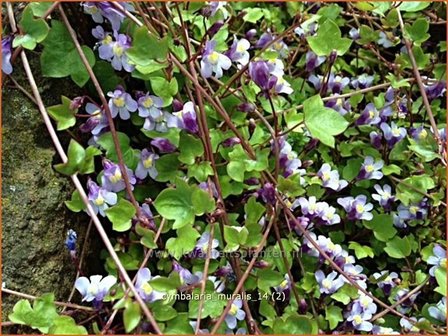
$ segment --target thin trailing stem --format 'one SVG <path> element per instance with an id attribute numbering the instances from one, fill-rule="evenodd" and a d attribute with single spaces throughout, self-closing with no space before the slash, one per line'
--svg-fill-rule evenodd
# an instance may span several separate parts
<path id="1" fill-rule="evenodd" d="M 58 301 L 54 301 L 54 304 L 58 306 L 80 310 L 91 312 L 92 312 L 96 311 L 92 308 L 70 303 L 67 303 Z M 6 288 L 2 288 L 1 292 L 6 293 L 12 295 L 18 296 L 23 298 L 31 300 L 35 300 L 39 298 L 38 297 L 20 292 L 16 291 Z"/>
<path id="2" fill-rule="evenodd" d="M 85 255 L 87 250 L 88 242 L 89 237 L 93 222 L 92 219 L 89 222 L 86 232 L 86 234 L 83 246 L 81 252 L 77 269 L 77 273 L 75 277 L 77 279 L 80 275 Z M 74 285 L 67 300 L 67 303 L 71 301 L 74 295 L 76 290 L 75 286 Z M 64 312 L 66 308 L 63 308 L 62 312 Z"/>
<path id="3" fill-rule="evenodd" d="M 161 334 L 161 332 L 154 318 L 145 303 L 139 295 L 115 251 L 113 246 L 99 219 L 91 205 L 80 181 L 76 174 L 71 176 L 73 182 L 80 195 L 81 198 L 87 208 L 87 212 L 91 217 L 106 248 L 117 267 L 118 271 L 133 292 L 145 315 L 148 319 L 156 332 L 156 333 Z M 48 131 L 56 149 L 63 162 L 66 163 L 68 159 L 49 117 L 41 97 L 25 52 L 23 49 L 21 55 L 23 65 L 33 93 L 38 105 L 39 110 L 41 113 Z M 15 20 L 11 3 L 6 3 L 8 14 L 13 32 L 17 31 Z"/>
<path id="4" fill-rule="evenodd" d="M 206 259 L 204 265 L 200 291 L 200 300 L 199 302 L 197 316 L 195 334 L 199 334 L 200 332 L 200 326 L 205 297 L 204 296 L 206 284 L 208 276 L 208 271 L 210 263 L 212 246 L 214 235 L 214 223 L 212 223 L 210 227 L 210 235 L 209 240 L 207 246 L 207 250 Z"/>
<path id="5" fill-rule="evenodd" d="M 411 43 L 404 35 L 402 38 L 406 46 L 408 53 L 413 69 L 414 75 L 418 85 L 423 101 L 428 114 L 430 123 L 432 127 L 434 135 L 439 144 L 442 144 L 435 119 L 431 108 L 421 76 L 419 72 L 417 63 L 414 56 L 412 48 Z M 404 32 L 404 23 L 399 9 L 396 10 L 401 30 Z"/>
<path id="6" fill-rule="evenodd" d="M 420 284 L 412 290 L 410 291 L 404 296 L 399 300 L 383 311 L 377 314 L 372 317 L 371 322 L 372 322 L 384 316 L 394 308 L 398 306 L 420 290 L 425 286 L 430 279 L 430 276 L 427 276 L 425 280 Z"/>
<path id="7" fill-rule="evenodd" d="M 215 334 L 223 322 L 225 318 L 230 310 L 237 294 L 239 293 L 253 268 L 260 252 L 263 249 L 266 242 L 274 221 L 276 219 L 272 216 L 265 231 L 259 244 L 254 253 L 254 255 L 238 283 L 230 299 L 227 303 L 225 308 L 215 324 L 212 330 L 211 329 L 211 334 Z"/>
<path id="8" fill-rule="evenodd" d="M 65 13 L 65 12 L 60 4 L 58 8 L 59 9 L 62 19 L 74 43 L 80 57 L 89 75 L 102 103 L 108 122 L 118 159 L 118 163 L 124 180 L 127 194 L 137 213 L 138 219 L 142 221 L 143 217 L 140 208 L 133 194 L 131 182 L 130 184 L 128 173 L 123 159 L 123 155 L 121 150 L 114 122 L 109 106 L 101 86 L 94 73 L 77 38 L 76 33 L 71 26 Z"/>

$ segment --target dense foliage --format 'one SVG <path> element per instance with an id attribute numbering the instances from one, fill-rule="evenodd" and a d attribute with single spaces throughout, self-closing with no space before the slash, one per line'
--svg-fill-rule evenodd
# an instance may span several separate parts
<path id="1" fill-rule="evenodd" d="M 273 333 L 282 334 L 359 333 L 390 334 L 423 332 L 446 333 L 446 234 L 445 230 L 446 148 L 446 81 L 445 4 L 441 2 L 277 3 L 115 3 L 83 2 L 74 12 L 79 15 L 66 18 L 66 4 L 56 8 L 50 17 L 42 18 L 52 3 L 30 3 L 23 10 L 18 21 L 19 31 L 11 35 L 5 26 L 2 44 L 4 74 L 14 74 L 13 47 L 39 51 L 43 76 L 55 78 L 70 77 L 86 94 L 76 98 L 68 91 L 59 104 L 46 109 L 59 131 L 68 130 L 73 137 L 67 149 L 68 161 L 53 166 L 60 174 L 83 176 L 90 210 L 77 190 L 65 204 L 73 212 L 85 211 L 101 219 L 122 265 L 135 280 L 136 294 L 129 290 L 112 257 L 106 252 L 100 256 L 104 262 L 104 271 L 76 279 L 75 286 L 83 303 L 94 308 L 90 312 L 71 308 L 59 314 L 49 293 L 31 304 L 26 300 L 19 301 L 8 319 L 46 333 L 114 332 L 183 334 L 199 333 Z M 74 231 L 68 231 L 66 245 L 76 265 L 81 245 Z M 142 298 L 158 325 L 144 312 L 135 294 Z M 78 36 L 70 31 L 79 18 L 84 17 Z M 82 36 L 83 29 L 93 35 Z"/>

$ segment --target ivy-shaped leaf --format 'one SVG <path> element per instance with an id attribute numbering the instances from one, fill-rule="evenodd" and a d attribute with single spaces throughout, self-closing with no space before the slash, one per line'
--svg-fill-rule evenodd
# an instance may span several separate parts
<path id="1" fill-rule="evenodd" d="M 340 134 L 345 131 L 349 123 L 339 113 L 332 109 L 324 107 L 322 100 L 318 94 L 304 101 L 304 114 L 305 124 L 312 136 L 316 138 L 326 145 L 330 147 L 334 148 L 335 142 L 334 136 Z"/>
<path id="2" fill-rule="evenodd" d="M 56 20 L 51 20 L 51 28 L 45 41 L 43 42 L 44 48 L 40 58 L 43 77 L 61 78 L 69 76 L 78 86 L 82 87 L 86 84 L 90 77 L 77 51 L 69 33 L 65 26 L 60 22 Z M 86 46 L 81 46 L 91 67 L 95 66 L 95 56 L 92 50 Z"/>
<path id="3" fill-rule="evenodd" d="M 342 56 L 349 50 L 352 40 L 348 38 L 341 38 L 341 32 L 338 26 L 334 21 L 330 20 L 325 20 L 320 26 L 317 33 L 317 36 L 310 36 L 306 38 L 313 52 L 320 56 L 329 56 L 333 51 L 337 51 L 337 55 Z"/>
<path id="4" fill-rule="evenodd" d="M 69 128 L 75 125 L 76 121 L 75 115 L 79 109 L 71 109 L 70 104 L 71 106 L 71 100 L 63 95 L 61 98 L 62 104 L 57 105 L 46 108 L 49 114 L 57 123 L 57 130 L 64 130 Z"/>
<path id="5" fill-rule="evenodd" d="M 47 36 L 49 32 L 49 28 L 47 24 L 44 19 L 34 19 L 33 11 L 32 7 L 28 5 L 24 10 L 22 14 L 22 18 L 19 24 L 19 27 L 22 33 L 23 34 L 16 37 L 13 42 L 13 48 L 20 46 L 26 49 L 32 50 L 36 47 L 37 43 L 43 42 Z"/>
<path id="6" fill-rule="evenodd" d="M 106 215 L 108 219 L 112 222 L 114 231 L 123 232 L 129 230 L 132 225 L 132 218 L 136 215 L 136 210 L 134 206 L 128 201 L 121 198 L 116 205 L 105 210 Z"/>

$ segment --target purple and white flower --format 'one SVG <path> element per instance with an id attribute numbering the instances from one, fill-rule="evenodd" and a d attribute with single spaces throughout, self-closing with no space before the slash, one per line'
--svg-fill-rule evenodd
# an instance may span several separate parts
<path id="1" fill-rule="evenodd" d="M 325 56 L 317 56 L 314 52 L 310 51 L 308 51 L 305 57 L 306 71 L 311 72 L 325 62 L 326 58 Z"/>
<path id="2" fill-rule="evenodd" d="M 121 24 L 125 17 L 125 15 L 113 7 L 113 5 L 108 2 L 84 2 L 80 5 L 82 5 L 85 13 L 91 15 L 94 22 L 99 23 L 103 23 L 106 18 L 111 24 L 113 30 L 117 32 L 120 28 Z M 132 12 L 134 9 L 132 5 L 126 2 L 121 3 L 125 10 Z"/>
<path id="3" fill-rule="evenodd" d="M 446 303 L 446 297 L 442 297 L 442 299 L 438 302 L 436 306 L 432 306 L 428 308 L 429 315 L 435 319 L 442 322 L 446 322 L 447 315 L 448 315 Z"/>
<path id="4" fill-rule="evenodd" d="M 434 277 L 436 269 L 440 267 L 443 268 L 447 268 L 447 253 L 445 249 L 441 246 L 439 244 L 435 244 L 433 248 L 433 255 L 428 258 L 427 263 L 430 265 L 434 265 L 429 269 L 429 274 Z"/>
<path id="5" fill-rule="evenodd" d="M 367 203 L 367 197 L 364 195 L 359 195 L 355 198 L 351 197 L 346 197 L 337 199 L 337 203 L 343 207 L 347 213 L 349 220 L 366 220 L 370 221 L 373 217 L 373 214 L 369 212 L 373 209 L 373 205 L 371 203 Z"/>
<path id="6" fill-rule="evenodd" d="M 382 271 L 379 273 L 374 273 L 373 276 L 376 280 L 381 279 L 377 284 L 379 288 L 381 288 L 385 294 L 386 296 L 390 295 L 392 289 L 397 285 L 395 281 L 397 279 L 399 279 L 398 274 L 394 272 L 389 273 L 388 271 Z"/>
<path id="7" fill-rule="evenodd" d="M 159 155 L 156 154 L 152 152 L 147 149 L 143 149 L 140 156 L 140 160 L 135 171 L 135 175 L 140 179 L 144 179 L 148 174 L 152 179 L 156 178 L 158 174 L 157 170 L 155 166 L 155 162 L 159 159 Z"/>
<path id="8" fill-rule="evenodd" d="M 225 321 L 228 327 L 228 328 L 233 329 L 237 326 L 237 320 L 241 321 L 245 319 L 246 314 L 244 310 L 242 308 L 242 300 L 238 299 L 235 299 L 231 305 L 231 307 L 228 313 L 225 318 Z"/>
<path id="9" fill-rule="evenodd" d="M 140 296 L 145 302 L 150 303 L 159 300 L 164 299 L 164 293 L 154 290 L 149 282 L 150 280 L 158 278 L 158 276 L 152 277 L 151 272 L 148 268 L 143 268 L 137 272 L 135 287 L 137 291 Z"/>
<path id="10" fill-rule="evenodd" d="M 99 187 L 94 181 L 90 180 L 87 182 L 88 194 L 88 199 L 93 209 L 95 214 L 99 214 L 104 217 L 105 215 L 105 210 L 111 206 L 115 205 L 117 202 L 117 196 L 115 193 L 108 190 L 104 188 Z"/>
<path id="11" fill-rule="evenodd" d="M 197 133 L 199 129 L 197 119 L 194 103 L 190 101 L 183 105 L 183 109 L 180 111 L 172 113 L 174 117 L 169 119 L 167 125 L 168 127 L 181 128 L 186 130 L 193 134 Z"/>
<path id="12" fill-rule="evenodd" d="M 231 61 L 235 62 L 239 64 L 239 67 L 247 65 L 249 63 L 250 55 L 248 51 L 250 47 L 250 42 L 247 40 L 243 38 L 239 40 L 235 37 L 232 45 L 230 49 L 227 53 L 227 55 L 231 60 Z"/>
<path id="13" fill-rule="evenodd" d="M 350 322 L 355 330 L 366 331 L 371 331 L 373 327 L 372 323 L 367 321 L 372 318 L 372 314 L 365 312 L 362 311 L 359 306 L 353 306 L 352 310 L 350 312 L 346 318 L 348 323 L 349 322 Z"/>
<path id="14" fill-rule="evenodd" d="M 195 275 L 194 275 L 187 269 L 181 266 L 177 261 L 173 261 L 173 271 L 179 274 L 182 284 L 184 284 L 188 285 L 196 283 L 201 280 L 200 278 Z"/>
<path id="15" fill-rule="evenodd" d="M 128 72 L 132 72 L 134 70 L 135 66 L 129 63 L 128 58 L 125 52 L 131 47 L 131 38 L 124 34 L 120 34 L 114 30 L 114 40 L 109 32 L 107 34 L 101 26 L 97 26 L 96 28 L 92 30 L 92 35 L 98 39 L 99 39 L 99 45 L 98 50 L 100 59 L 107 60 L 105 61 L 111 62 L 112 66 L 115 70 L 120 71 L 123 69 Z"/>
<path id="16" fill-rule="evenodd" d="M 364 179 L 372 179 L 379 180 L 383 177 L 383 173 L 381 171 L 385 163 L 381 160 L 375 162 L 372 156 L 367 156 L 364 161 L 364 162 L 361 167 L 361 169 L 357 177 L 357 179 L 361 180 Z"/>
<path id="17" fill-rule="evenodd" d="M 376 125 L 380 123 L 381 122 L 381 118 L 380 117 L 379 112 L 375 107 L 373 103 L 368 103 L 358 119 L 355 121 L 356 125 Z"/>
<path id="18" fill-rule="evenodd" d="M 328 80 L 328 90 L 335 94 L 340 94 L 346 86 L 350 83 L 350 79 L 346 77 L 342 77 L 338 75 L 335 76 L 333 73 L 331 73 Z"/>
<path id="19" fill-rule="evenodd" d="M 160 117 L 163 113 L 161 109 L 163 106 L 163 100 L 159 97 L 147 93 L 139 97 L 137 101 L 138 105 L 138 115 L 144 118 L 149 117 L 156 118 Z"/>
<path id="20" fill-rule="evenodd" d="M 371 86 L 373 83 L 374 77 L 366 74 L 362 74 L 356 78 L 352 79 L 351 84 L 354 89 L 364 89 Z"/>
<path id="21" fill-rule="evenodd" d="M 197 257 L 202 258 L 206 258 L 208 253 L 209 246 L 209 242 L 211 238 L 211 237 L 209 232 L 204 232 L 198 240 L 195 247 L 194 253 Z M 216 259 L 218 258 L 220 254 L 218 250 L 216 249 L 219 245 L 219 241 L 217 239 L 213 239 L 211 245 L 210 258 L 212 259 Z"/>
<path id="22" fill-rule="evenodd" d="M 372 194 L 372 198 L 378 202 L 384 209 L 388 211 L 390 210 L 392 205 L 395 200 L 395 196 L 392 195 L 392 189 L 390 185 L 386 184 L 381 187 L 378 183 L 374 187 L 375 191 L 376 190 L 377 194 Z"/>
<path id="23" fill-rule="evenodd" d="M 121 170 L 118 164 L 113 163 L 109 160 L 105 159 L 103 162 L 104 173 L 101 179 L 103 188 L 115 192 L 123 191 L 126 187 L 125 181 L 124 181 Z M 126 167 L 127 174 L 132 188 L 136 181 L 133 171 Z"/>
<path id="24" fill-rule="evenodd" d="M 317 174 L 321 179 L 324 187 L 332 189 L 336 191 L 340 191 L 348 185 L 348 182 L 344 180 L 340 180 L 339 177 L 339 172 L 336 170 L 331 170 L 331 166 L 325 162 L 320 169 Z"/>
<path id="25" fill-rule="evenodd" d="M 427 210 L 426 207 L 427 205 L 425 200 L 423 200 L 423 201 L 417 204 L 410 204 L 409 206 L 403 205 L 405 204 L 400 204 L 397 209 L 398 213 L 398 215 L 401 219 L 405 221 L 410 220 L 420 220 L 425 218 L 427 214 Z"/>
<path id="26" fill-rule="evenodd" d="M 249 62 L 249 76 L 262 90 L 267 91 L 271 90 L 275 86 L 277 82 L 278 77 L 274 75 L 271 75 L 271 69 L 266 61 L 257 60 L 259 61 Z"/>
<path id="27" fill-rule="evenodd" d="M 443 80 L 439 81 L 437 81 L 437 82 L 431 85 L 425 86 L 425 90 L 427 94 L 428 99 L 431 100 L 432 100 L 438 97 L 442 97 L 443 95 L 446 91 L 446 82 Z"/>
<path id="28" fill-rule="evenodd" d="M 403 127 L 399 127 L 393 122 L 391 122 L 391 126 L 390 126 L 386 123 L 381 123 L 380 127 L 383 132 L 384 136 L 384 137 L 387 141 L 389 147 L 393 147 L 394 145 L 400 141 L 407 135 L 407 130 Z"/>
<path id="29" fill-rule="evenodd" d="M 2 51 L 1 49 L 2 55 L 2 71 L 6 74 L 8 75 L 12 73 L 13 69 L 11 62 L 12 50 L 12 37 L 8 36 L 7 36 L 2 39 Z"/>
<path id="30" fill-rule="evenodd" d="M 128 120 L 130 117 L 130 112 L 134 112 L 137 110 L 138 106 L 137 102 L 132 98 L 130 94 L 126 93 L 122 87 L 118 87 L 116 90 L 107 94 L 111 98 L 109 101 L 109 106 L 111 114 L 114 119 L 118 114 L 122 120 Z"/>
<path id="31" fill-rule="evenodd" d="M 428 135 L 428 133 L 424 127 L 423 125 L 411 130 L 411 134 L 412 138 L 417 141 L 422 141 L 426 139 Z"/>
<path id="32" fill-rule="evenodd" d="M 207 41 L 203 55 L 202 53 L 201 66 L 201 73 L 204 78 L 211 78 L 214 73 L 217 80 L 223 76 L 223 70 L 228 70 L 231 66 L 231 61 L 229 57 L 216 51 L 215 52 L 216 45 L 216 41 Z"/>
<path id="33" fill-rule="evenodd" d="M 167 139 L 158 137 L 151 140 L 151 145 L 159 149 L 160 153 L 170 153 L 175 151 L 176 149 L 176 147 Z"/>
<path id="34" fill-rule="evenodd" d="M 104 278 L 100 275 L 94 275 L 90 276 L 90 280 L 85 277 L 79 277 L 75 282 L 75 288 L 79 291 L 82 296 L 82 301 L 86 301 L 88 302 L 95 301 L 96 303 L 101 302 L 108 293 L 111 288 L 117 281 L 116 277 L 109 275 Z"/>
<path id="35" fill-rule="evenodd" d="M 325 277 L 324 271 L 319 270 L 315 272 L 315 277 L 320 287 L 320 293 L 323 294 L 332 294 L 335 292 L 344 285 L 344 282 L 340 275 L 339 277 L 337 272 L 333 271 Z"/>
<path id="36" fill-rule="evenodd" d="M 374 131 L 372 131 L 369 135 L 370 139 L 370 143 L 377 149 L 380 149 L 382 145 L 382 135 Z"/>

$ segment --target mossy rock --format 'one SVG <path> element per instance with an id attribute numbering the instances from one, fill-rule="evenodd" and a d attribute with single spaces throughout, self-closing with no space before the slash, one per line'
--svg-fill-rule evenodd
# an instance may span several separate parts
<path id="1" fill-rule="evenodd" d="M 66 301 L 75 282 L 76 268 L 64 246 L 65 236 L 68 229 L 74 229 L 78 234 L 78 247 L 82 246 L 90 219 L 85 213 L 77 214 L 72 213 L 64 206 L 64 201 L 70 198 L 73 189 L 72 180 L 55 172 L 52 166 L 60 160 L 55 150 L 39 111 L 32 101 L 19 90 L 7 86 L 12 83 L 8 81 L 3 90 L 2 115 L 2 255 L 3 281 L 7 288 L 33 295 L 39 295 L 53 291 L 57 300 Z M 75 94 L 79 89 L 72 86 L 68 80 L 43 79 L 40 75 L 40 66 L 37 58 L 32 58 L 31 63 L 46 106 L 60 103 L 60 94 Z M 5 322 L 14 304 L 18 301 L 19 297 L 3 294 L 2 316 Z M 93 227 L 90 237 L 89 255 L 99 254 L 99 239 L 93 238 L 97 233 Z M 13 75 L 20 84 L 26 87 L 27 81 L 18 63 L 14 68 Z M 86 265 L 96 268 L 97 273 L 99 260 L 87 257 Z M 2 331 L 10 333 L 23 332 L 14 327 Z M 68 143 L 68 137 L 64 137 L 64 143 Z"/>

